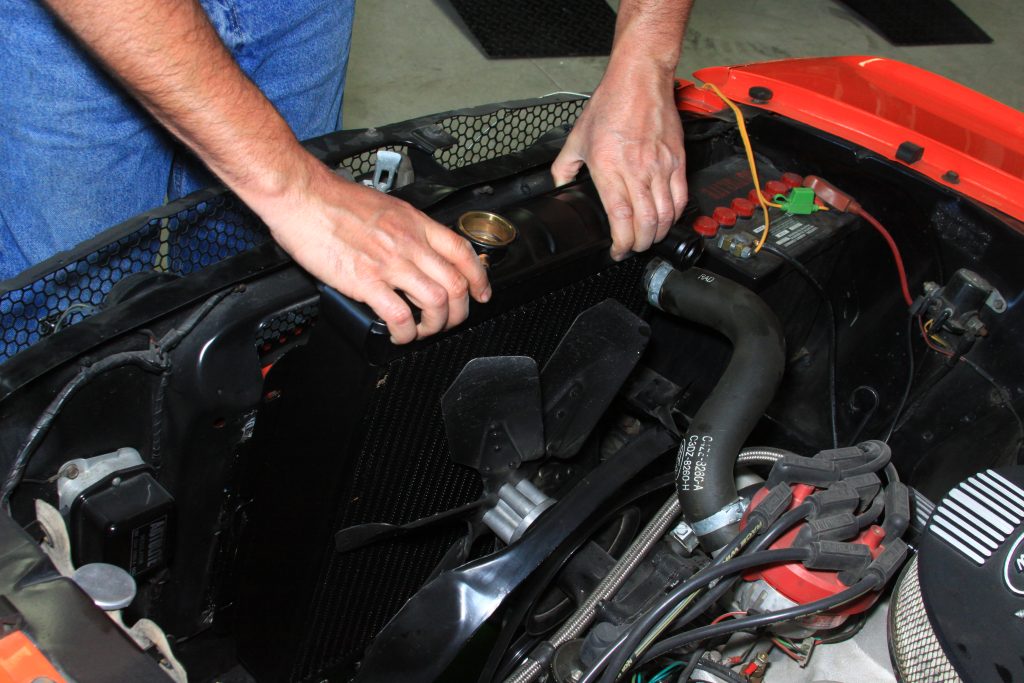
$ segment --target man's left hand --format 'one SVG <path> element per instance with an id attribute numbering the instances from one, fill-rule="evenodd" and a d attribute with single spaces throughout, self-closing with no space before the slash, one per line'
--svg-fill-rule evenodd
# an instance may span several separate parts
<path id="1" fill-rule="evenodd" d="M 653 73 L 637 73 L 642 67 L 632 62 L 629 69 L 616 74 L 611 67 L 585 108 L 551 170 L 556 185 L 562 185 L 574 179 L 582 165 L 586 164 L 604 205 L 611 224 L 612 257 L 619 261 L 632 252 L 643 251 L 662 239 L 681 214 L 687 202 L 687 185 L 685 175 L 685 157 L 680 119 L 674 103 L 671 77 L 666 79 L 653 68 Z"/>

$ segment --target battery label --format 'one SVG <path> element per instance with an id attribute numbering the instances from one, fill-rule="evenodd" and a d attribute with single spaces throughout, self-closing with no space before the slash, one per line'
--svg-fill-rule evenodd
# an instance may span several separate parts
<path id="1" fill-rule="evenodd" d="M 771 242 L 781 247 L 788 247 L 810 237 L 819 230 L 817 226 L 800 221 L 796 216 L 789 214 L 771 223 Z M 763 224 L 754 230 L 755 234 L 760 234 L 764 228 Z"/>

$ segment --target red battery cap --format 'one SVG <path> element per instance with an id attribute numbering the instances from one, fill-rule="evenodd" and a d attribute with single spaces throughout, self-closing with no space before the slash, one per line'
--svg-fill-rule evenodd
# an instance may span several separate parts
<path id="1" fill-rule="evenodd" d="M 748 198 L 736 198 L 731 201 L 730 207 L 736 214 L 738 216 L 742 218 L 751 218 L 757 206 L 756 198 L 752 201 Z"/>
<path id="2" fill-rule="evenodd" d="M 712 218 L 722 227 L 730 227 L 736 224 L 737 218 L 736 212 L 727 207 L 717 207 L 713 212 Z"/>
<path id="3" fill-rule="evenodd" d="M 693 227 L 694 231 L 705 237 L 712 238 L 716 236 L 719 228 L 718 222 L 714 219 L 708 216 L 700 216 L 694 220 Z"/>
<path id="4" fill-rule="evenodd" d="M 789 187 L 781 181 L 776 180 L 772 180 L 765 183 L 764 188 L 764 193 L 769 201 L 774 201 L 774 197 L 780 194 L 784 195 L 788 193 Z"/>
<path id="5" fill-rule="evenodd" d="M 747 200 L 756 206 L 760 203 L 757 190 L 753 189 L 747 194 Z"/>
<path id="6" fill-rule="evenodd" d="M 782 175 L 781 180 L 789 189 L 803 186 L 803 177 L 795 173 L 787 172 Z"/>

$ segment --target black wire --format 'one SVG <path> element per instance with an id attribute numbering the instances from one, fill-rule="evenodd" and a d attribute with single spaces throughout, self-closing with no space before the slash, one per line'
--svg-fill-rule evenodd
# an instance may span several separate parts
<path id="1" fill-rule="evenodd" d="M 686 582 L 680 585 L 657 605 L 637 619 L 630 627 L 591 667 L 579 683 L 595 680 L 602 670 L 610 666 L 617 671 L 622 669 L 641 641 L 669 611 L 677 602 L 687 597 L 692 590 L 686 590 L 687 585 L 691 585 L 702 577 L 731 561 L 737 553 L 759 533 L 759 527 L 749 528 L 738 534 L 722 549 L 710 565 L 693 576 Z"/>
<path id="2" fill-rule="evenodd" d="M 578 683 L 588 683 L 597 679 L 597 675 L 604 669 L 604 681 L 615 680 L 614 675 L 609 679 L 609 671 L 621 671 L 639 643 L 672 608 L 700 586 L 691 589 L 688 585 L 715 572 L 722 573 L 722 567 L 730 566 L 739 561 L 749 562 L 751 557 L 764 555 L 778 551 L 761 552 L 796 523 L 806 517 L 811 509 L 810 503 L 804 503 L 785 513 L 769 527 L 761 536 L 755 540 L 745 555 L 740 558 L 730 559 L 730 554 L 743 545 L 744 534 L 737 535 L 720 553 L 713 564 L 675 589 L 634 623 L 590 668 Z M 676 621 L 685 624 L 703 612 L 736 582 L 737 579 L 722 581 Z M 700 604 L 701 610 L 695 609 Z"/>
<path id="3" fill-rule="evenodd" d="M 1016 420 L 1018 427 L 1018 431 L 1017 454 L 1019 459 L 1021 448 L 1024 443 L 1024 421 L 1013 405 L 1012 400 L 1012 395 L 1009 390 L 999 384 L 997 380 L 989 373 L 973 361 L 965 356 L 960 356 L 959 360 L 964 363 L 983 379 L 987 381 L 996 391 L 1000 396 L 1002 405 L 1007 408 Z"/>
<path id="4" fill-rule="evenodd" d="M 0 490 L 0 507 L 9 511 L 9 500 L 14 490 L 21 481 L 28 462 L 66 403 L 80 388 L 99 375 L 114 369 L 134 365 L 150 372 L 169 372 L 172 363 L 166 353 L 172 349 L 221 301 L 238 288 L 231 288 L 219 292 L 211 296 L 179 326 L 171 329 L 155 344 L 151 344 L 149 349 L 114 353 L 90 365 L 81 368 L 77 374 L 68 381 L 43 412 L 31 429 L 25 442 L 17 454 Z"/>
<path id="5" fill-rule="evenodd" d="M 706 648 L 698 648 L 692 655 L 690 660 L 677 679 L 677 683 L 688 683 L 701 659 L 706 651 Z"/>
<path id="6" fill-rule="evenodd" d="M 136 365 L 150 371 L 161 372 L 165 367 L 158 352 L 151 350 L 116 353 L 80 370 L 64 387 L 50 403 L 30 431 L 28 437 L 16 456 L 0 491 L 0 506 L 7 510 L 10 496 L 19 483 L 30 458 L 65 404 L 79 389 L 95 377 L 113 369 L 130 365 Z"/>
<path id="7" fill-rule="evenodd" d="M 741 556 L 717 566 L 709 566 L 680 585 L 656 608 L 645 615 L 593 664 L 578 683 L 592 683 L 603 667 L 605 673 L 601 679 L 602 683 L 616 680 L 618 673 L 625 667 L 637 644 L 676 603 L 695 591 L 704 587 L 718 579 L 756 567 L 773 564 L 800 561 L 808 558 L 809 550 L 802 548 L 785 548 L 787 549 L 769 550 L 754 554 Z M 639 623 L 646 625 L 638 628 Z"/>
<path id="8" fill-rule="evenodd" d="M 891 460 L 891 451 L 886 445 L 880 454 L 876 456 L 871 461 L 843 471 L 843 477 L 852 477 L 864 474 L 877 472 L 887 467 Z"/>
<path id="9" fill-rule="evenodd" d="M 867 620 L 868 612 L 863 612 L 857 615 L 852 615 L 844 625 L 838 630 L 833 632 L 829 632 L 829 635 L 822 637 L 816 637 L 817 645 L 826 644 L 833 644 L 843 642 L 852 638 L 864 628 Z"/>
<path id="10" fill-rule="evenodd" d="M 820 297 L 825 307 L 828 319 L 828 387 L 833 448 L 839 448 L 838 429 L 837 366 L 837 321 L 833 305 L 830 298 L 822 285 L 817 279 L 802 263 L 785 251 L 769 242 L 765 242 L 760 250 L 769 252 L 783 260 L 806 280 Z"/>
<path id="11" fill-rule="evenodd" d="M 728 667 L 722 664 L 708 660 L 698 660 L 696 667 L 713 674 L 718 677 L 726 679 L 735 683 L 749 683 L 749 679 L 740 675 L 740 674 Z"/>
<path id="12" fill-rule="evenodd" d="M 880 581 L 877 576 L 871 575 L 839 593 L 824 599 L 774 612 L 739 618 L 695 629 L 685 633 L 665 639 L 653 646 L 636 665 L 641 665 L 694 642 L 698 642 L 740 631 L 750 630 L 829 610 L 856 599 L 870 591 L 879 587 Z"/>
<path id="13" fill-rule="evenodd" d="M 915 375 L 914 349 L 913 344 L 914 334 L 913 325 L 915 317 L 911 312 L 907 319 L 906 337 L 907 347 L 907 358 L 908 374 L 905 388 L 890 425 L 883 440 L 887 444 L 895 430 L 897 424 L 907 402 L 912 388 Z"/>
<path id="14" fill-rule="evenodd" d="M 768 547 L 793 526 L 804 519 L 813 509 L 811 503 L 803 503 L 797 507 L 781 516 L 768 530 L 765 534 L 756 540 L 747 551 L 751 554 L 759 552 Z M 679 630 L 687 625 L 710 608 L 739 581 L 741 577 L 737 576 L 722 581 L 693 605 L 674 622 L 674 629 Z"/>
<path id="15" fill-rule="evenodd" d="M 856 517 L 859 529 L 863 530 L 875 522 L 880 516 L 885 507 L 884 504 L 885 503 L 883 495 L 878 493 L 866 511 Z"/>
<path id="16" fill-rule="evenodd" d="M 864 416 L 860 421 L 851 436 L 846 442 L 847 445 L 852 445 L 857 442 L 860 435 L 877 410 L 880 404 L 880 398 L 877 390 L 870 386 L 866 385 L 860 385 L 852 391 L 849 403 L 852 412 L 858 410 L 854 403 L 854 398 L 858 392 L 867 392 L 872 398 L 872 406 L 865 410 Z"/>

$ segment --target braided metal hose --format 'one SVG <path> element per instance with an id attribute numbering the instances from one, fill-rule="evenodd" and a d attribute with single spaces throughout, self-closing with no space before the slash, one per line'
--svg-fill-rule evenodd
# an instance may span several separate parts
<path id="1" fill-rule="evenodd" d="M 614 595 L 659 539 L 670 529 L 680 512 L 678 497 L 674 492 L 637 537 L 596 588 L 563 625 L 547 642 L 554 649 L 579 636 L 592 622 L 598 604 Z M 542 673 L 544 664 L 528 658 L 515 672 L 506 679 L 504 683 L 531 683 Z"/>
<path id="2" fill-rule="evenodd" d="M 780 460 L 787 455 L 793 454 L 785 449 L 766 447 L 753 447 L 741 450 L 737 459 L 737 464 L 743 465 L 756 464 L 762 464 L 771 465 Z"/>

